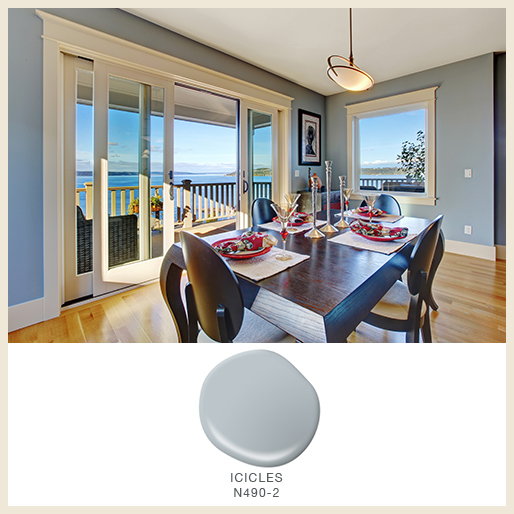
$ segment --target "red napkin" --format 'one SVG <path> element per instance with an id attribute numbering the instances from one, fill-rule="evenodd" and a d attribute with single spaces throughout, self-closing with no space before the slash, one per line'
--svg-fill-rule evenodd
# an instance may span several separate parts
<path id="1" fill-rule="evenodd" d="M 408 233 L 408 228 L 404 227 L 392 227 L 394 228 L 385 227 L 381 224 L 367 223 L 360 220 L 356 220 L 349 225 L 352 231 L 358 234 L 377 237 L 385 237 L 389 238 L 396 237 L 406 237 Z"/>
<path id="2" fill-rule="evenodd" d="M 258 251 L 277 244 L 276 238 L 266 233 L 248 231 L 236 238 L 218 243 L 214 243 L 213 247 L 220 253 L 231 253 L 247 251 Z"/>

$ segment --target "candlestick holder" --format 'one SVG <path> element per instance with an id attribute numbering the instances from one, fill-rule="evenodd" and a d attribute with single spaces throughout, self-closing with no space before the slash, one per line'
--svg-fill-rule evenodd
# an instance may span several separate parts
<path id="1" fill-rule="evenodd" d="M 316 225 L 317 221 L 316 217 L 317 213 L 317 198 L 318 184 L 318 180 L 312 180 L 312 191 L 313 223 L 313 228 L 305 234 L 305 237 L 312 238 L 316 239 L 326 237 L 321 231 L 317 229 Z"/>
<path id="2" fill-rule="evenodd" d="M 346 188 L 346 176 L 339 176 L 340 186 L 340 194 L 341 216 L 341 220 L 335 224 L 336 227 L 341 229 L 350 227 L 344 218 L 344 212 L 348 210 L 348 204 L 350 197 L 351 193 L 353 192 L 353 188 Z"/>
<path id="3" fill-rule="evenodd" d="M 331 199 L 331 181 L 332 171 L 331 169 L 332 165 L 332 161 L 325 161 L 326 171 L 326 182 L 327 204 L 327 223 L 320 230 L 326 234 L 330 234 L 338 231 L 331 223 L 331 215 L 330 217 L 331 209 L 330 205 Z"/>

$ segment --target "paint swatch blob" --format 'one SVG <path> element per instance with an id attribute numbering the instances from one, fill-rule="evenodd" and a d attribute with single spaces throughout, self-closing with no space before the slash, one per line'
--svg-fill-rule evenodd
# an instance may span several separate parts
<path id="1" fill-rule="evenodd" d="M 298 457 L 309 445 L 317 429 L 320 412 L 319 399 L 313 386 L 288 360 L 274 352 L 263 350 L 252 350 L 235 355 L 223 361 L 214 368 L 205 379 L 200 396 L 200 417 L 202 426 L 207 437 L 219 450 L 240 461 L 257 466 L 269 467 L 283 465 Z"/>

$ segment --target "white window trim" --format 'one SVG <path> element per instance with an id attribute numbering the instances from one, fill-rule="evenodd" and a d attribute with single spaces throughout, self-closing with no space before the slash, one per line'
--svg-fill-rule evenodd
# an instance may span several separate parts
<path id="1" fill-rule="evenodd" d="M 400 203 L 431 205 L 436 205 L 435 188 L 435 112 L 436 86 L 416 91 L 354 104 L 346 105 L 347 115 L 347 155 L 348 187 L 358 190 L 359 179 L 355 164 L 359 145 L 358 132 L 354 130 L 358 120 L 367 117 L 384 115 L 395 112 L 401 112 L 403 106 L 406 111 L 416 107 L 426 109 L 425 126 L 426 156 L 425 167 L 426 171 L 425 180 L 425 193 L 408 193 L 394 192 L 394 195 Z M 361 199 L 360 195 L 356 193 L 352 195 L 352 199 Z"/>
<path id="2" fill-rule="evenodd" d="M 63 54 L 67 53 L 144 72 L 240 99 L 248 99 L 266 106 L 272 106 L 278 110 L 279 137 L 287 150 L 279 152 L 278 170 L 282 170 L 279 183 L 285 193 L 290 190 L 292 179 L 287 172 L 291 167 L 291 155 L 289 142 L 291 137 L 291 103 L 294 98 L 168 55 L 36 9 L 36 13 L 43 21 L 43 172 L 44 184 L 43 217 L 44 235 L 44 292 L 42 321 L 54 318 L 60 315 L 63 293 L 62 227 L 60 222 L 62 215 L 62 99 Z"/>

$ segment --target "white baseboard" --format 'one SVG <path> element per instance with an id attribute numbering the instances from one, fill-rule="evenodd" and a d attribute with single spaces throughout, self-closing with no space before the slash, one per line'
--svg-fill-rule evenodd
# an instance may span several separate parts
<path id="1" fill-rule="evenodd" d="M 10 332 L 44 321 L 44 298 L 40 298 L 38 299 L 8 307 L 8 331 Z"/>
<path id="2" fill-rule="evenodd" d="M 485 259 L 495 261 L 496 259 L 496 247 L 463 242 L 459 241 L 445 240 L 445 252 Z"/>
<path id="3" fill-rule="evenodd" d="M 504 245 L 495 245 L 496 249 L 496 258 L 502 260 L 506 260 L 507 258 L 506 250 L 506 246 Z"/>

